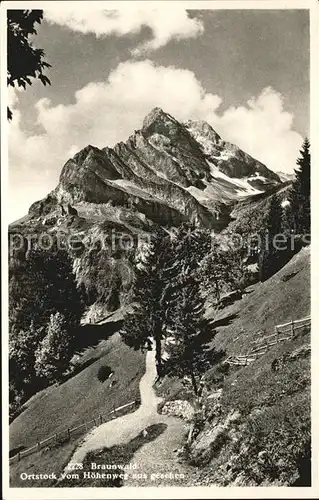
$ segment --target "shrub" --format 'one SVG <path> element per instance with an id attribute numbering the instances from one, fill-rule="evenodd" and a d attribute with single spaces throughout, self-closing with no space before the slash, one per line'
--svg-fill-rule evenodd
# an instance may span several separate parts
<path id="1" fill-rule="evenodd" d="M 51 315 L 47 330 L 47 334 L 40 344 L 36 352 L 35 370 L 37 375 L 51 382 L 58 381 L 68 367 L 72 355 L 71 348 L 73 337 L 68 331 L 64 316 L 58 312 Z"/>
<path id="2" fill-rule="evenodd" d="M 35 364 L 35 354 L 36 348 L 41 338 L 41 329 L 35 328 L 32 321 L 29 328 L 17 332 L 13 329 L 11 332 L 9 343 L 9 367 L 10 381 L 15 387 L 19 391 L 25 390 L 27 385 L 30 385 L 31 381 L 33 381 L 35 377 L 34 362 Z"/>
<path id="3" fill-rule="evenodd" d="M 22 404 L 24 397 L 24 395 L 23 390 L 18 391 L 13 382 L 10 382 L 9 387 L 9 422 L 11 423 L 23 410 Z"/>
<path id="4" fill-rule="evenodd" d="M 103 382 L 108 379 L 112 371 L 110 367 L 106 365 L 102 365 L 101 367 L 100 365 L 97 375 L 97 377 L 100 382 Z"/>
<path id="5" fill-rule="evenodd" d="M 279 403 L 275 406 L 264 408 L 263 412 L 250 416 L 246 426 L 241 435 L 241 442 L 247 446 L 247 453 L 238 455 L 233 462 L 232 467 L 234 475 L 244 470 L 247 477 L 254 480 L 256 484 L 263 484 L 267 481 L 276 481 L 283 485 L 291 485 L 301 476 L 311 476 L 308 472 L 310 461 L 307 456 L 307 451 L 311 439 L 310 432 L 311 431 L 308 403 L 304 399 L 293 403 L 289 399 Z M 306 407 L 308 411 L 304 412 Z"/>

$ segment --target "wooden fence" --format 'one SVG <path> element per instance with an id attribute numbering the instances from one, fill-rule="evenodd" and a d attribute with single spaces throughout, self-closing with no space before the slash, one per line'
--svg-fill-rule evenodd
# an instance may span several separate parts
<path id="1" fill-rule="evenodd" d="M 55 447 L 63 444 L 71 439 L 71 438 L 81 434 L 93 428 L 111 420 L 123 414 L 131 407 L 138 406 L 140 403 L 139 399 L 113 409 L 112 411 L 105 415 L 101 415 L 89 421 L 83 423 L 73 428 L 69 428 L 59 432 L 43 440 L 38 442 L 34 445 L 26 450 L 22 450 L 9 459 L 10 464 L 14 462 L 19 461 L 23 458 L 41 450 L 41 449 Z"/>
<path id="2" fill-rule="evenodd" d="M 270 347 L 284 341 L 292 339 L 298 331 L 303 330 L 308 332 L 311 326 L 311 317 L 306 317 L 301 319 L 293 321 L 293 320 L 287 323 L 275 326 L 275 333 L 271 335 L 262 337 L 251 342 L 253 348 L 245 355 L 230 356 L 224 361 L 230 364 L 241 366 L 245 366 L 256 360 L 259 357 L 265 354 Z M 258 334 L 262 334 L 264 332 L 258 332 Z"/>

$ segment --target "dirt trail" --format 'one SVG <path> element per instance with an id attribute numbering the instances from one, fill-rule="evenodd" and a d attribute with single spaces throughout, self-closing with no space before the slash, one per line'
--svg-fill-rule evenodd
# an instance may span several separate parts
<path id="1" fill-rule="evenodd" d="M 144 445 L 136 452 L 130 462 L 136 465 L 136 470 L 127 472 L 129 477 L 124 482 L 124 487 L 171 486 L 190 486 L 194 485 L 194 470 L 182 462 L 178 461 L 176 450 L 180 448 L 184 439 L 186 427 L 180 420 L 170 417 L 162 418 L 162 422 L 167 424 L 166 430 L 156 439 Z"/>
<path id="2" fill-rule="evenodd" d="M 155 355 L 154 351 L 148 351 L 146 357 L 146 371 L 140 382 L 140 389 L 141 405 L 136 411 L 105 423 L 93 429 L 84 439 L 73 455 L 70 463 L 81 463 L 88 452 L 94 451 L 106 447 L 128 443 L 148 426 L 158 423 L 165 423 L 168 428 L 155 440 L 142 446 L 135 454 L 131 462 L 137 464 L 137 473 L 147 473 L 149 478 L 151 474 L 160 473 L 164 474 L 171 473 L 188 473 L 182 465 L 178 463 L 174 452 L 181 444 L 188 426 L 182 420 L 157 413 L 157 405 L 161 400 L 154 392 L 153 385 L 156 375 Z M 183 479 L 179 481 L 171 478 L 136 479 L 130 477 L 124 486 L 131 486 L 138 485 L 142 486 L 157 485 L 182 485 Z"/>

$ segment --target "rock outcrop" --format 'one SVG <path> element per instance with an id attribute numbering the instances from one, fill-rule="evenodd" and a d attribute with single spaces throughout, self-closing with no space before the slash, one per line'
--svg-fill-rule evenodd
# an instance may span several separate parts
<path id="1" fill-rule="evenodd" d="M 162 409 L 162 414 L 167 415 L 178 417 L 188 422 L 192 421 L 195 411 L 192 405 L 188 401 L 184 400 L 173 400 L 167 402 Z"/>

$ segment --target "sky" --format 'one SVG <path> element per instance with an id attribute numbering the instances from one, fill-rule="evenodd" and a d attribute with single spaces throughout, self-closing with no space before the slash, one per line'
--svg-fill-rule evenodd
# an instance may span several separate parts
<path id="1" fill-rule="evenodd" d="M 36 82 L 25 91 L 9 91 L 9 100 L 13 113 L 13 119 L 9 126 L 9 181 L 10 219 L 14 220 L 26 214 L 31 203 L 43 197 L 56 186 L 63 164 L 79 150 L 89 144 L 99 147 L 113 146 L 116 142 L 126 140 L 133 131 L 140 128 L 144 117 L 153 107 L 158 106 L 179 120 L 200 119 L 207 120 L 224 139 L 234 143 L 275 171 L 293 172 L 302 141 L 309 133 L 309 16 L 307 10 L 185 10 L 181 8 L 137 8 L 132 2 L 132 7 L 116 11 L 105 11 L 87 8 L 44 11 L 44 20 L 34 38 L 35 46 L 43 48 L 51 67 L 45 72 L 52 82 L 49 87 Z"/>

